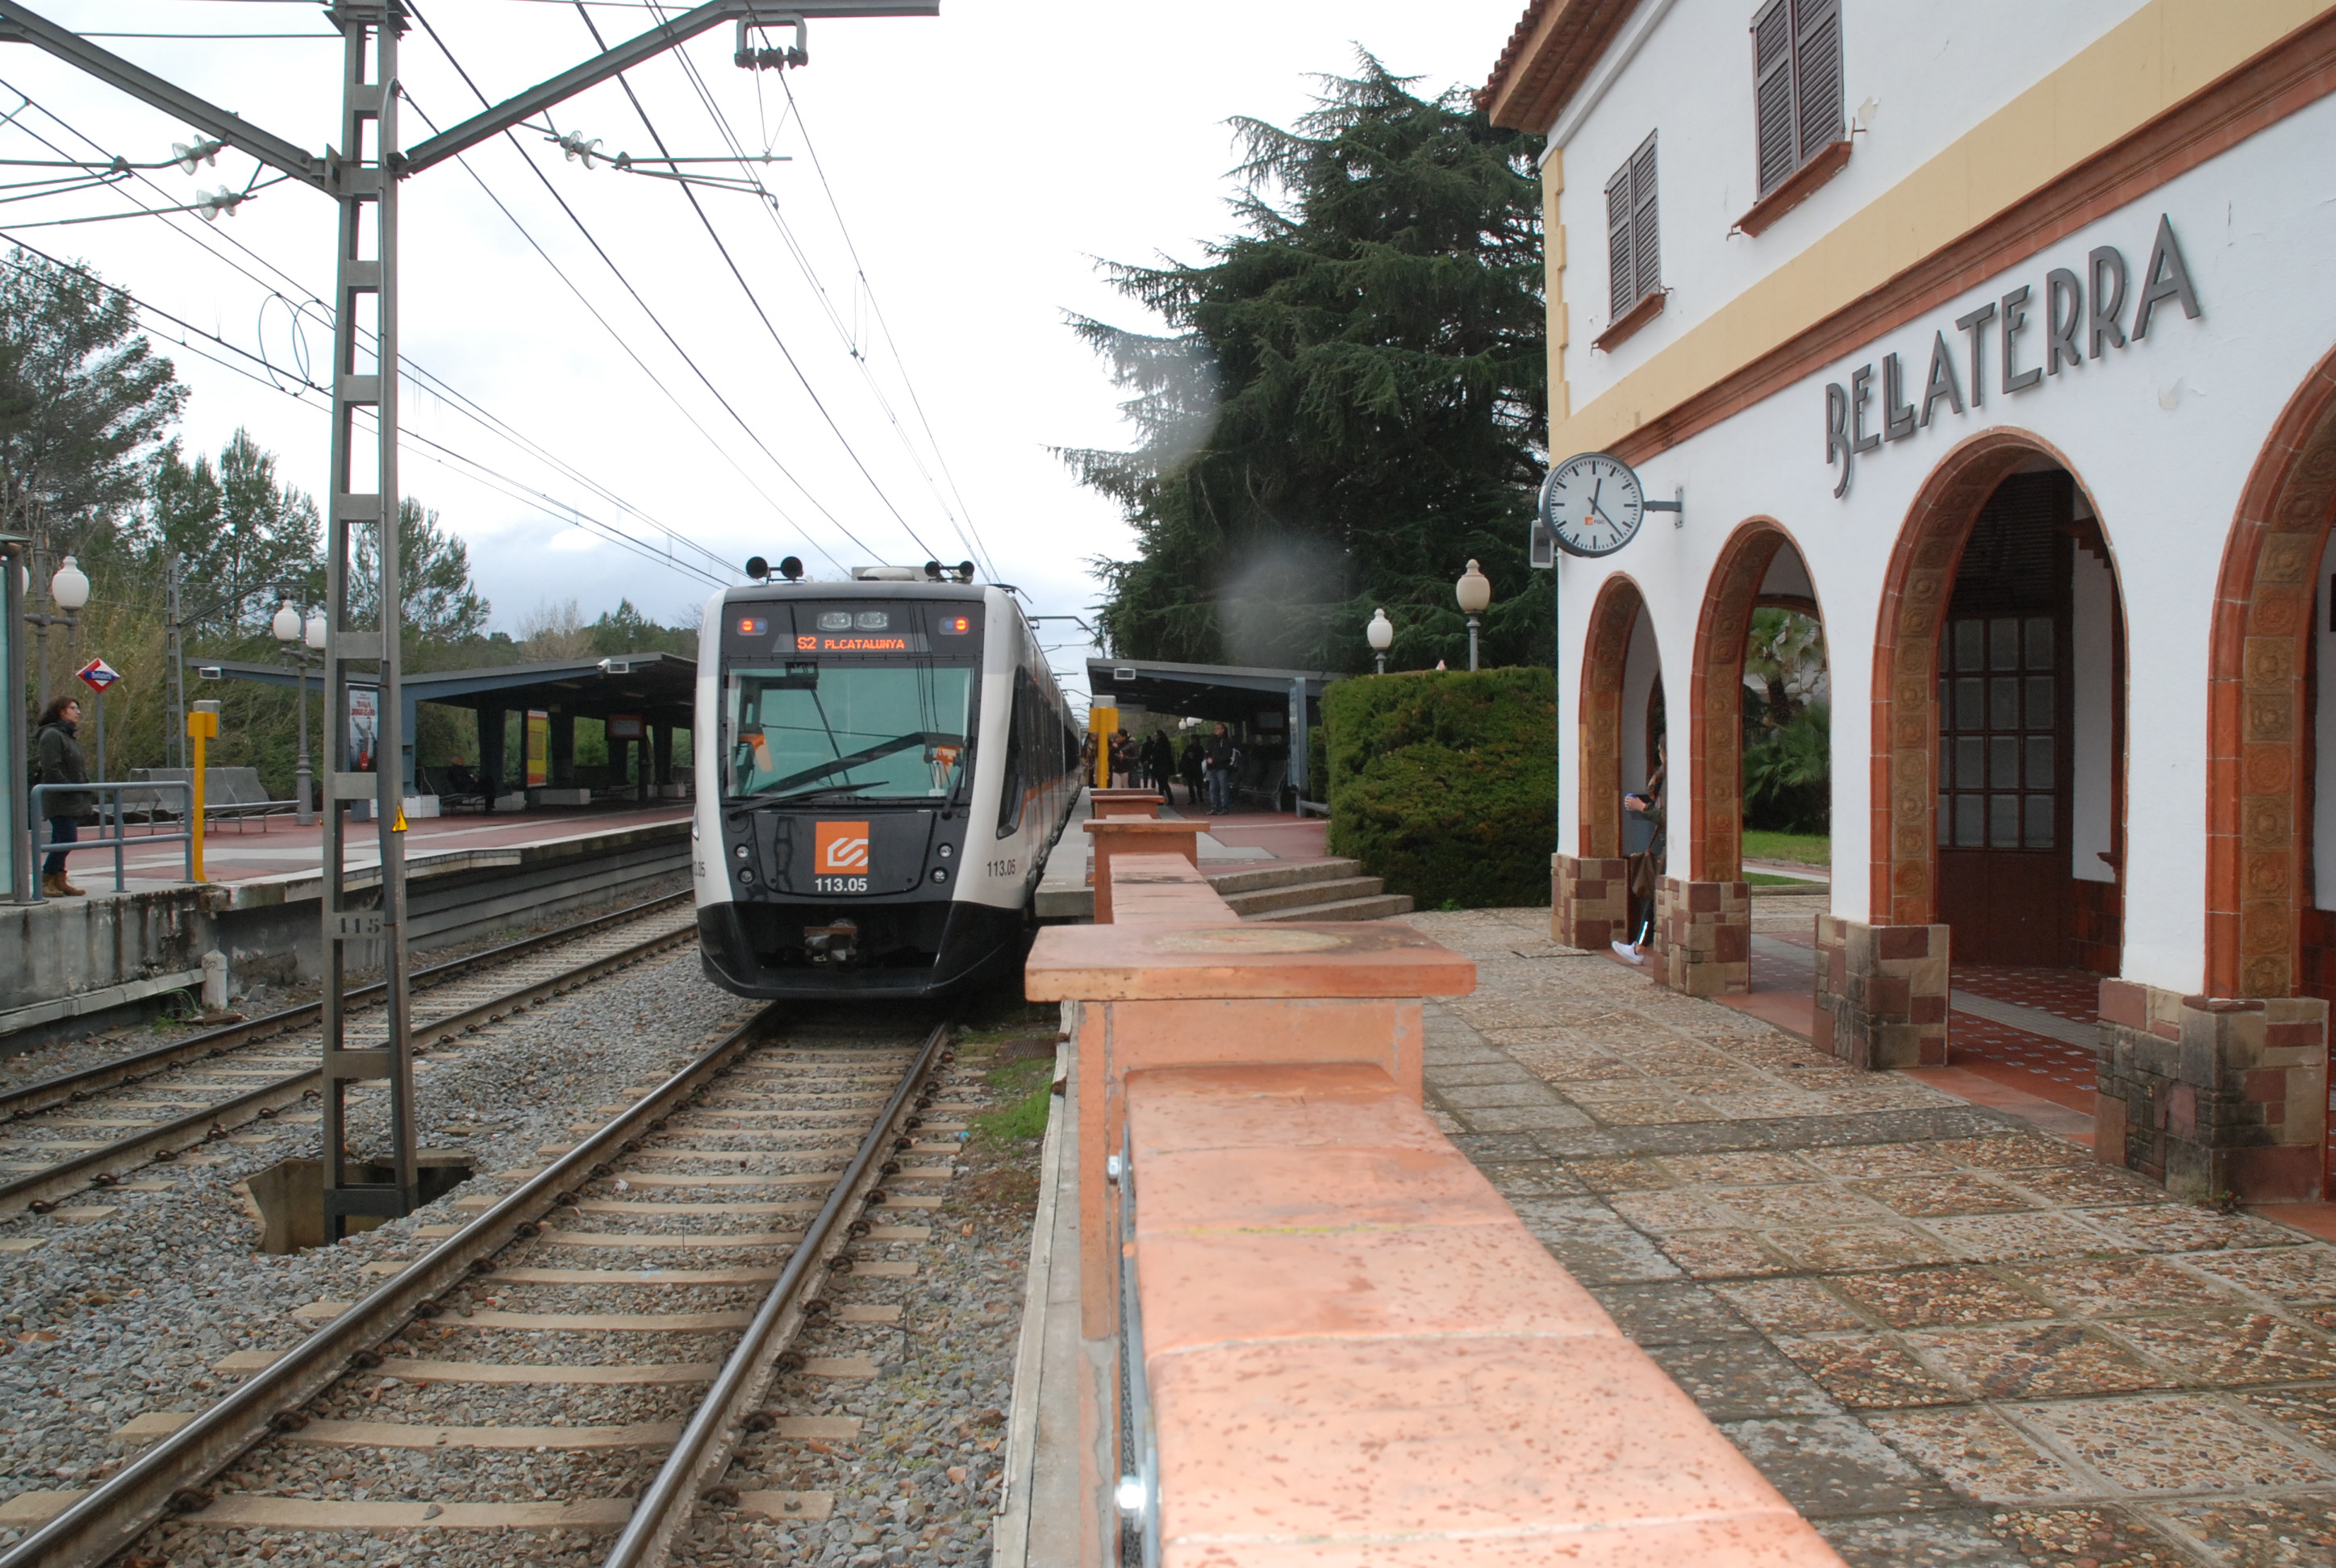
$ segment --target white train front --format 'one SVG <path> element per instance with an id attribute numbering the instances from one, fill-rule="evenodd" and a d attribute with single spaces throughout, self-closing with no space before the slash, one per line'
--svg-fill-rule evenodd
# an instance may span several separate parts
<path id="1" fill-rule="evenodd" d="M 726 591 L 708 602 L 701 630 L 693 856 L 703 963 L 714 981 L 745 997 L 944 997 L 1002 974 L 1019 960 L 1032 925 L 1036 886 L 1079 791 L 1079 731 L 1011 592 L 900 568 L 862 569 L 848 582 L 775 580 Z"/>

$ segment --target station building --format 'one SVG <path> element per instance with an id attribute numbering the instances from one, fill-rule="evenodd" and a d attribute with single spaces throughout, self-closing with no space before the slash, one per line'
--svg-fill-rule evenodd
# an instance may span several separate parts
<path id="1" fill-rule="evenodd" d="M 1741 705 L 1747 620 L 1760 605 L 1793 606 L 1822 618 L 1831 683 L 1831 907 L 1816 920 L 1812 1037 L 1844 1059 L 1878 1067 L 1945 1063 L 1955 965 L 2021 965 L 2098 976 L 2098 1154 L 2199 1198 L 2318 1199 L 2328 1179 L 2328 1007 L 2336 981 L 2336 8 L 2312 0 L 1971 0 L 1945 9 L 1869 0 L 1533 0 L 1483 94 L 1495 122 L 1543 133 L 1553 459 L 1602 451 L 1633 464 L 1650 500 L 1682 500 L 1614 555 L 1560 563 L 1562 792 L 1552 912 L 1560 939 L 1595 949 L 1621 931 L 1624 789 L 1640 787 L 1664 741 L 1669 840 L 1660 888 L 1658 975 L 1704 995 L 1743 989 L 1749 932 L 1742 857 Z"/>

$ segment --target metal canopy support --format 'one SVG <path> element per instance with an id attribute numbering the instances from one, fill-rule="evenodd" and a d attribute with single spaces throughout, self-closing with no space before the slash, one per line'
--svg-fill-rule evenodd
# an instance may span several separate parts
<path id="1" fill-rule="evenodd" d="M 394 0 L 342 0 L 327 14 L 344 34 L 342 144 L 350 153 L 336 165 L 333 193 L 338 205 L 326 589 L 326 722 L 327 768 L 322 909 L 326 979 L 322 1063 L 324 1230 L 327 1242 L 343 1240 L 351 1216 L 402 1217 L 419 1203 L 409 1033 L 403 823 L 400 546 L 397 508 L 397 182 L 384 168 L 396 145 L 396 58 L 405 17 Z M 348 1125 L 350 1086 L 366 1081 L 387 1085 L 387 1182 L 353 1180 Z M 380 956 L 385 989 L 385 1039 L 359 1045 L 347 1037 L 344 998 L 353 940 Z M 346 855 L 351 825 L 346 802 L 372 799 L 381 867 L 378 910 L 359 910 L 351 902 Z M 352 681 L 377 689 L 372 776 L 348 771 Z M 378 577 L 362 584 L 355 576 L 369 533 Z M 370 316 L 374 346 L 368 354 L 357 324 Z M 358 426 L 360 409 L 372 410 L 372 431 Z"/>
<path id="2" fill-rule="evenodd" d="M 730 21 L 773 25 L 814 17 L 929 16 L 939 15 L 939 0 L 805 0 L 802 3 L 775 4 L 771 0 L 710 0 L 549 80 L 416 144 L 394 164 L 401 177 L 417 173 L 707 30 Z"/>
<path id="3" fill-rule="evenodd" d="M 326 161 L 288 142 L 100 47 L 79 35 L 10 1 L 0 5 L 0 41 L 28 42 L 154 107 L 320 190 L 327 189 Z"/>

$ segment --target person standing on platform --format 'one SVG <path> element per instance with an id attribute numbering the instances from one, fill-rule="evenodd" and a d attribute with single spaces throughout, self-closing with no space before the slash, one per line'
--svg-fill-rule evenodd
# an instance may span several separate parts
<path id="1" fill-rule="evenodd" d="M 1187 788 L 1187 805 L 1198 808 L 1202 803 L 1204 772 L 1202 761 L 1203 749 L 1201 738 L 1197 734 L 1187 735 L 1181 756 L 1180 768 Z"/>
<path id="2" fill-rule="evenodd" d="M 1166 804 L 1173 805 L 1173 749 L 1164 731 L 1154 731 L 1145 741 L 1145 766 L 1151 785 L 1161 793 Z"/>
<path id="3" fill-rule="evenodd" d="M 1214 726 L 1202 759 L 1208 784 L 1208 815 L 1228 814 L 1231 809 L 1231 777 L 1237 754 L 1226 726 L 1221 722 Z"/>
<path id="4" fill-rule="evenodd" d="M 61 696 L 47 706 L 41 716 L 36 738 L 37 783 L 53 785 L 87 783 L 91 780 L 86 759 L 76 735 L 82 711 L 76 699 Z M 43 797 L 50 823 L 52 845 L 70 844 L 77 840 L 80 816 L 95 809 L 94 792 L 66 792 Z M 54 847 L 43 864 L 43 893 L 48 897 L 85 897 L 85 891 L 65 880 L 66 850 Z"/>

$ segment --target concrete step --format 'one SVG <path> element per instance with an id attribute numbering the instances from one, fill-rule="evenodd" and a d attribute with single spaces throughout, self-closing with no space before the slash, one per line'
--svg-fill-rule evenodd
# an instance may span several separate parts
<path id="1" fill-rule="evenodd" d="M 1301 906 L 1279 910 L 1247 918 L 1256 922 L 1299 921 L 1351 921 L 1375 920 L 1411 912 L 1415 902 L 1410 895 L 1381 894 L 1371 897 L 1346 900 L 1318 906 Z"/>
<path id="2" fill-rule="evenodd" d="M 1228 894 L 1220 890 L 1220 895 L 1237 914 L 1245 917 L 1303 906 L 1310 907 L 1376 896 L 1385 891 L 1384 879 L 1360 875 L 1318 881 L 1299 882 L 1251 891 Z"/>
<path id="3" fill-rule="evenodd" d="M 1208 873 L 1207 880 L 1221 895 L 1228 896 L 1301 883 L 1330 881 L 1355 876 L 1362 871 L 1361 862 L 1348 857 L 1302 863 L 1275 862 L 1247 869 Z"/>

